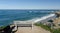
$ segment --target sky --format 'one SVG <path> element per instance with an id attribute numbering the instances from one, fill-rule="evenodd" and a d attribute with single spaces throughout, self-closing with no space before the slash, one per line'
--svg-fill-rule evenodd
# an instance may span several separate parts
<path id="1" fill-rule="evenodd" d="M 60 9 L 60 0 L 0 0 L 0 9 Z"/>

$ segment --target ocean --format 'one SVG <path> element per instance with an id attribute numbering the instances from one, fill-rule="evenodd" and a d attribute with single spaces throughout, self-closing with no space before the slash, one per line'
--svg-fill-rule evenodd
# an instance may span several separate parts
<path id="1" fill-rule="evenodd" d="M 20 21 L 30 20 L 36 18 L 40 18 L 44 16 L 48 15 L 56 11 L 50 10 L 44 10 L 46 11 L 42 10 L 0 10 L 0 26 L 5 26 L 13 23 L 14 20 L 22 20 Z"/>

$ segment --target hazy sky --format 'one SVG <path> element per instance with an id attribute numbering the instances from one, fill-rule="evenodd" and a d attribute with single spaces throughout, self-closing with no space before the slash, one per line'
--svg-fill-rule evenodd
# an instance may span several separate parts
<path id="1" fill-rule="evenodd" d="M 60 9 L 60 0 L 0 0 L 0 9 Z"/>

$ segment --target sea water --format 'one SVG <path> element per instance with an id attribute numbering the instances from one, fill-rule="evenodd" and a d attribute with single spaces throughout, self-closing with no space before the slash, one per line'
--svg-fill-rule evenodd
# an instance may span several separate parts
<path id="1" fill-rule="evenodd" d="M 0 26 L 5 26 L 13 23 L 14 20 L 21 20 L 21 21 L 34 19 L 35 18 L 40 18 L 44 16 L 48 15 L 53 12 L 55 11 L 50 10 L 52 11 L 45 10 L 47 11 L 41 10 L 0 10 Z"/>

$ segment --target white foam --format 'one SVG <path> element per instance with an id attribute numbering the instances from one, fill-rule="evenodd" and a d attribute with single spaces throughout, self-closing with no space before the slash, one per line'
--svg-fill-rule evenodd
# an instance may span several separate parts
<path id="1" fill-rule="evenodd" d="M 31 20 L 23 21 L 21 21 L 26 23 L 29 22 L 32 23 L 30 22 L 36 23 L 36 22 L 44 20 L 48 18 L 53 17 L 56 15 L 54 14 L 49 14 L 51 15 L 44 16 L 40 18 L 35 18 Z"/>
<path id="2" fill-rule="evenodd" d="M 55 14 L 49 14 L 51 15 L 44 16 L 40 18 L 36 18 L 31 20 L 24 21 L 27 22 L 31 22 L 36 23 L 36 22 L 44 20 L 51 17 L 55 16 Z"/>
<path id="3" fill-rule="evenodd" d="M 54 14 L 49 14 L 51 15 L 44 16 L 40 18 L 35 20 L 34 22 L 36 22 L 44 20 L 50 17 L 52 17 L 56 15 Z"/>

